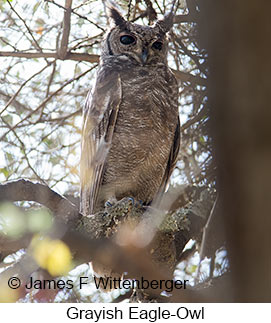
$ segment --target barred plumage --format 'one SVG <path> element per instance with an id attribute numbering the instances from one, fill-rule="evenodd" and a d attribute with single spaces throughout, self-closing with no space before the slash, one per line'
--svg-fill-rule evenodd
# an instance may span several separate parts
<path id="1" fill-rule="evenodd" d="M 102 208 L 107 200 L 129 196 L 141 201 L 146 205 L 150 204 L 159 193 L 164 191 L 170 175 L 175 165 L 179 147 L 178 87 L 176 79 L 167 65 L 167 37 L 166 32 L 172 27 L 172 16 L 168 15 L 162 20 L 157 22 L 154 27 L 137 25 L 126 21 L 115 8 L 111 8 L 110 13 L 115 25 L 107 35 L 102 53 L 94 90 L 88 95 L 84 111 L 84 121 L 82 141 L 81 172 L 81 209 L 84 214 L 91 214 Z"/>
<path id="2" fill-rule="evenodd" d="M 153 27 L 137 25 L 126 21 L 115 8 L 110 8 L 111 16 L 115 24 L 106 37 L 97 74 L 95 86 L 87 98 L 84 110 L 84 121 L 82 137 L 81 168 L 81 210 L 84 215 L 90 215 L 103 208 L 106 201 L 132 196 L 135 200 L 139 200 L 147 206 L 164 192 L 170 176 L 175 166 L 179 149 L 180 135 L 180 128 L 178 110 L 178 88 L 176 79 L 167 64 L 167 56 L 168 44 L 166 32 L 172 27 L 172 14 L 167 16 Z M 98 264 L 94 264 L 95 273 L 104 276 L 119 275 Z"/>

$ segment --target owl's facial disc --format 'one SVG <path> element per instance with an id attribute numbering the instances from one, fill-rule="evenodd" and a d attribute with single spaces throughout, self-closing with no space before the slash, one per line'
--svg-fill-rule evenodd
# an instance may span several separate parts
<path id="1" fill-rule="evenodd" d="M 164 43 L 164 39 L 161 38 L 161 36 L 157 38 L 157 35 L 152 35 L 149 31 L 146 37 L 146 30 L 138 30 L 134 31 L 126 30 L 119 33 L 118 40 L 118 50 L 119 54 L 126 55 L 131 57 L 137 61 L 140 65 L 144 65 L 148 64 L 157 63 L 161 58 L 166 56 L 166 47 Z"/>
<path id="2" fill-rule="evenodd" d="M 127 21 L 120 13 L 117 9 L 112 6 L 109 6 L 109 13 L 111 20 L 114 24 L 114 28 L 109 33 L 106 41 L 108 45 L 104 52 L 110 55 L 120 56 L 124 56 L 129 58 L 141 65 L 154 65 L 158 63 L 167 64 L 167 47 L 168 49 L 167 33 L 171 28 L 173 24 L 173 12 L 174 4 L 170 13 L 165 15 L 163 19 L 157 21 L 154 26 L 143 26 Z"/>

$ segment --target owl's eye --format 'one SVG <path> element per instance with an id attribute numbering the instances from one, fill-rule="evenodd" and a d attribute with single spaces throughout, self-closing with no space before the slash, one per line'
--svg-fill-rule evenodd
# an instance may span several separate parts
<path id="1" fill-rule="evenodd" d="M 161 50 L 163 46 L 163 43 L 159 41 L 157 41 L 153 43 L 152 46 L 154 49 Z"/>
<path id="2" fill-rule="evenodd" d="M 129 35 L 124 35 L 120 37 L 120 42 L 125 45 L 128 45 L 133 44 L 137 41 L 136 40 L 133 36 Z"/>

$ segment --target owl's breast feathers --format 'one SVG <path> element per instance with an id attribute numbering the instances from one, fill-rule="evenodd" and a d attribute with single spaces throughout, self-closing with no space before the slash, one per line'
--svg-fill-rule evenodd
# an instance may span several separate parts
<path id="1" fill-rule="evenodd" d="M 104 61 L 98 71 L 96 84 L 91 96 L 88 97 L 84 113 L 84 123 L 82 141 L 81 172 L 82 193 L 81 197 L 82 210 L 84 214 L 89 214 L 102 208 L 105 201 L 111 198 L 121 199 L 126 196 L 130 196 L 147 204 L 151 203 L 154 198 L 165 190 L 169 178 L 175 166 L 179 149 L 180 133 L 178 110 L 178 92 L 177 81 L 167 66 L 163 64 L 139 66 L 124 58 L 114 58 L 108 61 Z M 108 143 L 108 150 L 101 148 L 104 143 Z M 104 149 L 104 155 L 99 151 Z M 85 149 L 90 145 L 92 149 Z M 92 167 L 92 171 L 87 170 Z"/>

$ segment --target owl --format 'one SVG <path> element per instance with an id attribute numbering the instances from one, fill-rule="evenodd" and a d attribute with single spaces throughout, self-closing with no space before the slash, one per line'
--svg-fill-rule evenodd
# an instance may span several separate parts
<path id="1" fill-rule="evenodd" d="M 113 24 L 104 41 L 95 83 L 92 90 L 88 94 L 83 112 L 83 127 L 82 131 L 80 172 L 81 182 L 81 211 L 83 215 L 91 215 L 103 209 L 105 204 L 128 197 L 146 206 L 158 201 L 165 190 L 171 174 L 175 166 L 178 154 L 180 141 L 180 126 L 178 110 L 178 87 L 177 82 L 167 63 L 168 42 L 167 35 L 173 24 L 173 13 L 168 14 L 162 20 L 158 20 L 154 26 L 143 26 L 125 20 L 118 10 L 111 6 L 109 12 Z M 104 277 L 108 276 L 121 277 L 114 271 L 94 262 L 93 267 L 96 275 Z"/>
<path id="2" fill-rule="evenodd" d="M 168 14 L 162 20 L 158 20 L 154 26 L 143 26 L 127 21 L 116 8 L 111 6 L 109 12 L 113 24 L 104 41 L 95 83 L 93 88 L 87 97 L 83 113 L 83 124 L 81 148 L 81 212 L 85 215 L 90 215 L 104 208 L 105 203 L 130 197 L 146 206 L 159 199 L 165 190 L 170 176 L 175 166 L 179 149 L 180 137 L 180 126 L 178 110 L 178 87 L 177 82 L 167 63 L 168 41 L 167 34 L 173 23 L 173 13 Z"/>

